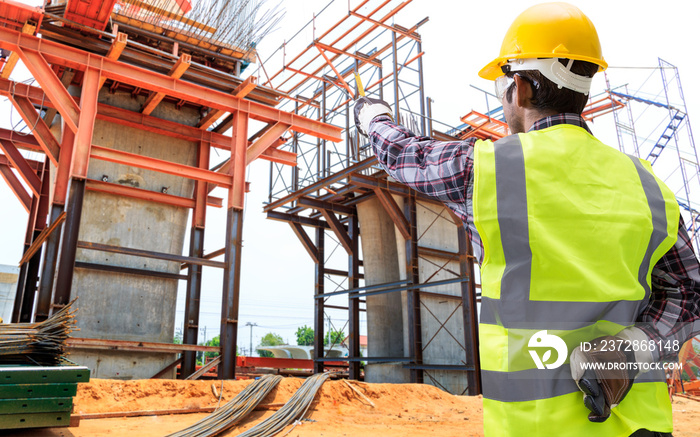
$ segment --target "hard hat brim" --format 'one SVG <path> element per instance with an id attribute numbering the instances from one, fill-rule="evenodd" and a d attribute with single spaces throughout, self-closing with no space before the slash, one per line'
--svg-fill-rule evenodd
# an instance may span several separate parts
<path id="1" fill-rule="evenodd" d="M 599 66 L 598 72 L 604 71 L 608 66 L 607 62 L 603 59 L 599 59 L 583 56 L 554 56 L 550 53 L 529 53 L 525 56 L 517 54 L 499 57 L 495 59 L 480 70 L 478 74 L 481 77 L 488 80 L 495 80 L 499 77 L 504 74 L 501 69 L 501 66 L 505 65 L 510 59 L 543 58 L 555 58 L 553 57 L 584 61 L 592 63 Z"/>

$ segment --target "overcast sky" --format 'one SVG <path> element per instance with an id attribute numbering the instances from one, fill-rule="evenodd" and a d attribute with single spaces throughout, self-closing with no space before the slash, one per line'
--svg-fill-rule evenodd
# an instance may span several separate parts
<path id="1" fill-rule="evenodd" d="M 497 56 L 504 33 L 514 18 L 527 7 L 540 2 L 503 0 L 495 2 L 440 1 L 415 0 L 396 17 L 395 23 L 409 28 L 427 16 L 431 19 L 419 30 L 423 41 L 426 96 L 434 98 L 433 111 L 435 118 L 452 125 L 459 125 L 459 118 L 473 109 L 485 111 L 484 97 L 469 85 L 492 91 L 492 83 L 478 78 L 477 70 Z M 239 333 L 239 345 L 247 348 L 250 340 L 248 322 L 260 325 L 253 329 L 253 344 L 268 332 L 276 332 L 291 343 L 295 343 L 294 332 L 301 325 L 313 326 L 313 264 L 287 224 L 265 220 L 262 209 L 268 190 L 269 165 L 262 160 L 250 166 L 248 179 L 252 184 L 248 195 L 245 221 Z M 572 1 L 596 24 L 606 60 L 611 67 L 608 72 L 613 87 L 627 83 L 634 89 L 644 83 L 643 89 L 657 94 L 661 89 L 660 81 L 643 67 L 656 67 L 659 56 L 679 68 L 692 125 L 697 126 L 700 108 L 699 85 L 695 76 L 699 70 L 696 49 L 699 45 L 696 16 L 689 1 L 587 1 Z M 0 233 L 0 264 L 16 265 L 21 255 L 27 215 L 3 182 L 0 186 L 1 222 L 4 230 Z M 327 4 L 328 0 L 282 1 L 287 15 L 279 28 L 258 45 L 261 58 L 265 59 Z M 206 327 L 207 339 L 219 331 L 221 276 L 217 269 L 205 268 L 201 327 Z M 222 248 L 225 229 L 225 210 L 208 208 L 205 253 Z M 348 0 L 336 0 L 316 21 L 317 35 L 348 12 Z M 614 147 L 617 142 L 610 115 L 597 120 L 592 126 L 595 135 Z M 4 100 L 0 106 L 2 126 L 8 128 L 21 118 Z M 343 311 L 330 311 L 333 324 L 339 329 L 347 318 Z M 594 82 L 593 95 L 604 90 L 603 74 L 598 74 Z M 180 293 L 176 326 L 181 327 L 184 302 Z M 307 45 L 312 41 L 311 29 L 296 37 Z M 225 198 L 225 191 L 218 189 L 213 194 Z M 349 3 L 352 8 L 360 2 L 354 0 Z M 250 66 L 247 75 L 255 71 L 255 66 Z M 26 78 L 13 75 L 13 79 L 22 80 Z"/>

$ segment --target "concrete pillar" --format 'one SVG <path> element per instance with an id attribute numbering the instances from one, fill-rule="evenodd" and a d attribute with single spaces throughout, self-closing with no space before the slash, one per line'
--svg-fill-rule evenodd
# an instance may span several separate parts
<path id="1" fill-rule="evenodd" d="M 76 267 L 71 288 L 71 299 L 78 296 L 77 337 L 171 343 L 173 338 L 178 280 L 80 268 Z M 85 194 L 79 230 L 79 240 L 116 246 L 182 255 L 189 210 L 182 208 L 87 190 Z M 195 165 L 198 144 L 96 119 L 92 144 L 184 164 Z M 124 379 L 150 378 L 177 358 L 174 354 L 78 350 L 71 354 L 71 360 L 92 369 L 92 377 Z M 187 197 L 192 197 L 194 183 L 184 178 L 113 163 L 91 159 L 88 174 L 89 178 Z M 76 262 L 82 262 L 175 273 L 180 273 L 180 263 L 90 250 L 77 249 Z M 153 116 L 194 126 L 200 116 L 196 110 L 185 107 L 179 109 L 163 101 L 153 112 Z M 100 102 L 138 112 L 145 98 L 134 98 L 128 93 L 110 93 L 102 88 L 99 98 Z"/>
<path id="2" fill-rule="evenodd" d="M 17 282 L 19 274 L 19 268 L 15 266 L 5 265 L 0 265 L 0 316 L 4 323 L 10 323 L 12 315 Z"/>
<path id="3" fill-rule="evenodd" d="M 400 260 L 397 251 L 397 241 L 393 223 L 377 199 L 373 197 L 357 205 L 358 216 L 360 223 L 365 285 L 372 285 L 400 281 Z M 393 292 L 366 297 L 368 344 L 368 357 L 404 357 L 404 332 L 400 293 Z M 365 367 L 365 381 L 370 382 L 386 382 L 401 383 L 409 381 L 409 372 L 402 368 L 403 363 L 390 363 L 374 364 L 368 362 Z"/>

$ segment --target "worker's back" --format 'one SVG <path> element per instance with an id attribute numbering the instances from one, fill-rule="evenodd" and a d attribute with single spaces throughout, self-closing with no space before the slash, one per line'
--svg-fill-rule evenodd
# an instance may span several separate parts
<path id="1" fill-rule="evenodd" d="M 475 144 L 474 220 L 484 246 L 480 342 L 486 435 L 573 435 L 627 436 L 640 428 L 671 431 L 671 412 L 663 375 L 650 372 L 638 377 L 629 394 L 605 423 L 591 423 L 567 361 L 573 347 L 600 336 L 613 335 L 634 322 L 650 296 L 650 269 L 676 241 L 679 212 L 673 193 L 652 175 L 649 165 L 600 143 L 583 128 L 565 123 L 543 129 L 508 137 L 495 143 L 480 141 Z"/>

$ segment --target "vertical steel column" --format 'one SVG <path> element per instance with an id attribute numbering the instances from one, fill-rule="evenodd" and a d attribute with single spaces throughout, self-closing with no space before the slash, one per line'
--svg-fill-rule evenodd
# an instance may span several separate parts
<path id="1" fill-rule="evenodd" d="M 39 289 L 37 297 L 37 306 L 34 321 L 39 322 L 46 320 L 49 316 L 53 284 L 57 262 L 60 236 L 62 225 L 58 226 L 47 239 L 39 282 Z M 63 206 L 54 203 L 51 208 L 50 221 L 51 223 L 55 222 L 63 211 Z"/>
<path id="2" fill-rule="evenodd" d="M 12 319 L 12 323 L 23 323 L 30 322 L 31 314 L 24 313 L 26 305 L 24 301 L 28 299 L 25 286 L 29 271 L 29 262 L 25 262 L 20 267 L 13 308 Z M 37 219 L 39 197 L 33 195 L 32 197 L 25 236 L 25 240 L 23 254 L 28 250 L 35 236 L 35 231 Z"/>
<path id="3" fill-rule="evenodd" d="M 325 300 L 322 298 L 314 298 L 314 373 L 320 373 L 324 371 L 324 362 L 317 360 L 325 356 L 324 337 L 324 304 Z M 325 261 L 324 241 L 325 239 L 325 229 L 321 226 L 317 226 L 315 241 L 318 254 L 318 261 L 315 265 L 314 290 L 315 297 L 324 293 Z"/>
<path id="4" fill-rule="evenodd" d="M 393 76 L 394 99 L 395 109 L 395 122 L 401 124 L 400 117 L 399 100 L 398 64 L 397 56 L 396 33 L 395 31 L 392 31 L 392 54 Z"/>
<path id="5" fill-rule="evenodd" d="M 22 303 L 20 311 L 20 322 L 24 323 L 32 321 L 32 317 L 37 289 L 37 284 L 42 252 L 41 246 L 27 262 L 26 275 L 24 279 L 24 290 Z M 50 161 L 48 156 L 42 169 L 39 173 L 42 183 L 39 196 L 34 196 L 32 206 L 36 208 L 35 219 L 32 235 L 32 242 L 38 237 L 46 226 L 46 222 L 48 210 L 50 183 L 49 170 Z"/>
<path id="6" fill-rule="evenodd" d="M 423 136 L 428 135 L 426 132 L 425 107 L 425 96 L 423 76 L 423 68 L 422 55 L 418 59 L 419 90 L 420 102 L 421 126 L 421 133 Z M 422 45 L 421 41 L 417 41 L 417 50 L 419 54 L 422 53 Z"/>
<path id="7" fill-rule="evenodd" d="M 225 265 L 223 283 L 220 338 L 221 352 L 221 363 L 218 368 L 218 378 L 223 379 L 235 379 L 238 319 L 240 284 L 243 220 L 243 215 L 245 191 L 245 178 L 248 118 L 247 113 L 238 111 L 233 114 L 230 174 L 232 178 L 232 186 L 229 190 L 228 196 L 227 227 L 225 245 Z"/>
<path id="8" fill-rule="evenodd" d="M 53 301 L 53 308 L 60 308 L 65 305 L 70 301 L 71 290 L 76 256 L 80 222 L 85 190 L 85 180 L 81 179 L 73 178 L 70 183 L 68 200 L 65 206 L 66 216 L 60 253 L 58 269 L 56 277 L 56 288 Z"/>
<path id="9" fill-rule="evenodd" d="M 463 226 L 458 226 L 458 234 L 460 274 L 463 278 L 467 278 L 469 280 L 460 284 L 461 288 L 466 359 L 465 364 L 474 368 L 467 372 L 468 386 L 467 388 L 469 395 L 477 395 L 481 393 L 480 361 L 479 357 L 478 338 L 478 327 L 474 273 L 474 259 L 472 255 L 471 244 L 467 239 L 467 235 Z"/>
<path id="10" fill-rule="evenodd" d="M 321 171 L 319 175 L 318 174 L 318 179 L 326 178 L 327 173 L 328 163 L 326 159 L 326 140 L 322 138 L 321 143 L 321 147 L 318 158 L 321 165 Z M 321 121 L 325 123 L 327 118 L 327 85 L 324 80 L 322 87 Z"/>
<path id="11" fill-rule="evenodd" d="M 354 289 L 359 287 L 359 220 L 356 214 L 348 217 L 348 232 L 351 242 L 352 248 L 352 252 L 348 257 L 348 288 Z M 349 297 L 349 353 L 349 358 L 360 358 L 360 352 L 359 297 Z M 360 380 L 360 361 L 349 361 L 349 379 Z"/>
<path id="12" fill-rule="evenodd" d="M 37 306 L 35 321 L 39 322 L 47 319 L 50 315 L 54 282 L 59 255 L 59 246 L 64 225 L 60 224 L 48 238 L 41 272 Z M 67 188 L 70 177 L 72 158 L 72 153 L 75 135 L 64 123 L 63 136 L 61 140 L 61 146 L 59 158 L 59 164 L 56 171 L 56 181 L 54 185 L 50 222 L 53 223 L 64 210 L 67 193 Z"/>
<path id="13" fill-rule="evenodd" d="M 198 341 L 198 330 L 200 310 L 200 302 L 202 279 L 202 265 L 189 264 L 188 273 L 185 308 L 185 328 L 183 338 L 183 344 L 196 345 Z M 206 213 L 207 182 L 195 181 L 195 206 L 192 213 L 192 221 L 190 235 L 190 247 L 189 256 L 193 257 L 202 258 L 204 254 L 204 240 Z M 196 351 L 185 351 L 183 355 L 181 378 L 186 378 L 196 371 Z M 201 141 L 198 148 L 198 168 L 208 169 L 209 163 L 210 144 Z"/>
<path id="14" fill-rule="evenodd" d="M 71 176 L 68 200 L 64 208 L 67 212 L 59 261 L 53 307 L 60 308 L 70 301 L 72 284 L 84 195 L 95 119 L 97 111 L 97 100 L 99 89 L 100 71 L 89 67 L 84 74 L 80 102 L 80 111 L 78 123 L 78 129 L 75 135 L 74 144 L 72 152 L 70 176 Z"/>
<path id="15" fill-rule="evenodd" d="M 415 192 L 412 190 L 406 200 L 404 211 L 405 216 L 409 223 L 410 228 L 411 238 L 406 240 L 405 244 L 406 250 L 406 268 L 407 278 L 413 286 L 420 283 L 418 264 L 417 221 Z M 420 312 L 420 291 L 415 289 L 407 291 L 409 351 L 409 356 L 412 358 L 415 365 L 422 365 L 422 332 Z M 412 383 L 423 383 L 423 370 L 419 369 L 410 369 L 410 379 Z"/>
<path id="16" fill-rule="evenodd" d="M 433 100 L 429 97 L 426 100 L 428 123 L 427 122 L 428 131 L 426 135 L 431 136 L 433 131 L 432 128 L 432 105 L 431 105 Z"/>
<path id="17" fill-rule="evenodd" d="M 379 85 L 379 98 L 382 100 L 384 100 L 384 86 L 385 82 L 383 80 Z M 383 78 L 383 68 L 384 67 L 380 66 L 378 68 L 378 75 L 380 79 Z"/>
<path id="18" fill-rule="evenodd" d="M 292 166 L 292 189 L 295 193 L 299 188 L 299 166 Z M 292 143 L 293 149 L 293 153 L 298 154 L 299 142 L 299 133 L 293 131 Z M 298 115 L 299 111 L 299 102 L 297 99 L 295 102 L 295 108 L 294 113 Z M 272 185 L 269 186 L 272 187 Z"/>

